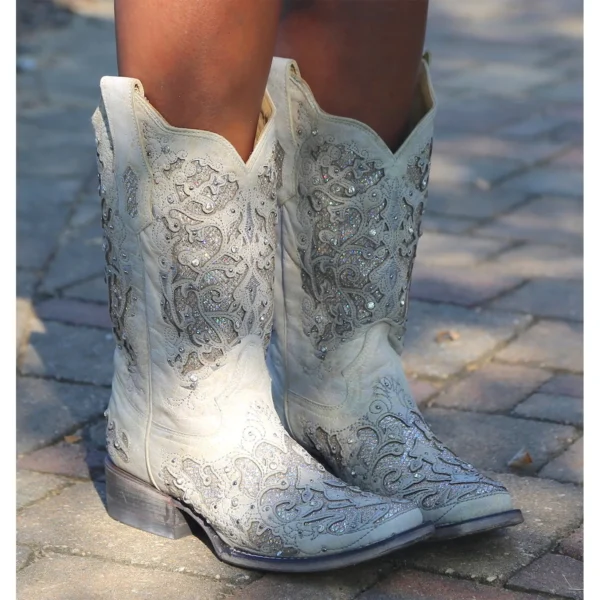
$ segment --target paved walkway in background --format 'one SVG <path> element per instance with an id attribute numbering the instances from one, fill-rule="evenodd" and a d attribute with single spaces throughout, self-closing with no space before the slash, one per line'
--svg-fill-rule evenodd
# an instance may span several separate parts
<path id="1" fill-rule="evenodd" d="M 172 542 L 115 523 L 103 509 L 104 412 L 110 393 L 113 345 L 107 312 L 91 114 L 97 102 L 99 77 L 116 72 L 112 21 L 97 15 L 107 3 L 79 0 L 79 11 L 65 26 L 37 30 L 20 41 L 22 71 L 18 77 L 18 600 L 172 600 L 255 599 L 384 600 L 524 600 L 582 597 L 582 8 L 576 0 L 439 0 L 432 2 L 428 47 L 433 53 L 433 75 L 440 103 L 429 206 L 415 271 L 405 362 L 422 409 L 438 435 L 466 460 L 500 477 L 525 513 L 525 524 L 508 530 L 442 544 L 421 545 L 357 568 L 314 576 L 263 575 L 218 563 L 203 542 L 190 538 Z"/>

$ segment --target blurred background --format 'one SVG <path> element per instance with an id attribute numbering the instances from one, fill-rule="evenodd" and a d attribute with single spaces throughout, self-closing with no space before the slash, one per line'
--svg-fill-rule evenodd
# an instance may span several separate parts
<path id="1" fill-rule="evenodd" d="M 433 80 L 439 102 L 429 201 L 415 269 L 404 361 L 420 406 L 438 435 L 455 451 L 480 468 L 496 474 L 508 486 L 525 514 L 526 524 L 509 530 L 401 553 L 383 562 L 325 576 L 303 577 L 264 576 L 219 564 L 202 542 L 188 539 L 171 542 L 113 523 L 103 511 L 104 412 L 110 393 L 113 348 L 103 271 L 102 239 L 91 116 L 98 100 L 99 78 L 116 72 L 111 0 L 17 0 L 17 322 L 18 582 L 20 599 L 161 598 L 309 598 L 471 598 L 516 600 L 582 597 L 583 372 L 582 353 L 583 116 L 582 3 L 577 0 L 432 0 L 426 48 L 431 51 Z"/>

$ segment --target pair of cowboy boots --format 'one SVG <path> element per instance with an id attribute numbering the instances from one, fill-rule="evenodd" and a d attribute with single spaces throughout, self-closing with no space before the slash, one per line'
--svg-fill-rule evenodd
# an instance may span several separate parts
<path id="1" fill-rule="evenodd" d="M 400 361 L 411 275 L 426 200 L 436 105 L 426 60 L 422 64 L 410 136 L 394 154 L 366 124 L 322 112 L 293 60 L 275 58 L 265 94 L 253 153 L 246 163 L 223 137 L 209 132 L 171 127 L 145 98 L 142 84 L 134 79 L 107 76 L 101 80 L 101 101 L 92 121 L 96 132 L 106 274 L 116 347 L 112 393 L 107 413 L 107 511 L 116 520 L 165 537 L 180 538 L 199 527 L 205 531 L 218 557 L 236 566 L 294 572 L 326 570 L 362 562 L 427 538 L 448 538 L 522 522 L 505 488 L 458 458 L 433 435 L 413 400 Z"/>

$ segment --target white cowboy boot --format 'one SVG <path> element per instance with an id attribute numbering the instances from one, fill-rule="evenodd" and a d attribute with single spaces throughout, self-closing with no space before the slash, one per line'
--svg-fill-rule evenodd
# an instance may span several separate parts
<path id="1" fill-rule="evenodd" d="M 412 502 L 392 500 L 361 491 L 334 478 L 285 432 L 273 407 L 264 351 L 272 326 L 276 204 L 284 153 L 276 139 L 272 103 L 266 95 L 255 150 L 246 165 L 228 142 L 213 133 L 170 127 L 145 98 L 140 81 L 108 76 L 101 81 L 102 103 L 92 118 L 96 133 L 111 317 L 117 342 L 112 393 L 107 414 L 107 510 L 116 520 L 172 539 L 190 533 L 189 517 L 205 529 L 219 558 L 235 565 L 281 571 L 315 571 L 349 565 L 378 556 L 428 536 L 433 530 Z"/>
<path id="2" fill-rule="evenodd" d="M 277 410 L 293 437 L 344 481 L 379 494 L 413 501 L 422 509 L 425 519 L 436 524 L 436 538 L 447 538 L 522 522 L 521 512 L 513 509 L 507 490 L 455 456 L 431 433 L 412 397 L 400 362 L 412 268 L 426 199 L 436 106 L 427 64 L 423 61 L 411 135 L 394 154 L 368 126 L 354 120 L 325 114 L 319 107 L 294 61 L 277 58 L 273 62 L 268 89 L 278 110 L 278 137 L 284 149 L 283 184 L 278 193 L 281 206 L 280 247 L 277 257 L 275 325 L 268 358 Z"/>

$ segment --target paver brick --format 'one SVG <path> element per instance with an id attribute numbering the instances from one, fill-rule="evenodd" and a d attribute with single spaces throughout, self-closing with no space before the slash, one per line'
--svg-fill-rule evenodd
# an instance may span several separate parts
<path id="1" fill-rule="evenodd" d="M 402 356 L 405 367 L 410 372 L 433 377 L 445 378 L 462 370 L 466 364 L 478 360 L 490 352 L 499 344 L 505 342 L 530 321 L 526 315 L 518 315 L 482 310 L 478 312 L 460 307 L 444 304 L 435 304 L 418 301 L 411 301 L 410 305 L 408 327 L 405 341 L 406 349 Z M 438 333 L 450 330 L 455 331 L 460 337 L 454 341 L 436 341 Z"/>
<path id="2" fill-rule="evenodd" d="M 543 479 L 505 474 L 492 475 L 505 485 L 513 498 L 514 506 L 522 510 L 525 519 L 523 524 L 475 536 L 470 536 L 446 542 L 424 543 L 398 553 L 400 565 L 404 568 L 408 566 L 442 574 L 448 571 L 457 577 L 477 580 L 487 583 L 490 577 L 495 584 L 501 583 L 538 557 L 553 548 L 558 540 L 568 534 L 581 523 L 583 511 L 583 493 L 577 487 Z"/>
<path id="3" fill-rule="evenodd" d="M 541 167 L 516 176 L 502 184 L 502 189 L 507 190 L 526 191 L 531 194 L 569 196 L 573 196 L 580 197 L 583 192 L 583 173 L 570 169 L 561 169 L 550 166 L 547 167 Z M 567 129 L 571 130 L 570 125 Z"/>
<path id="4" fill-rule="evenodd" d="M 464 186 L 450 186 L 444 183 L 438 183 L 431 181 L 429 189 L 428 211 L 443 215 L 476 219 L 490 218 L 506 211 L 524 202 L 531 195 L 526 191 L 506 191 L 499 189 L 485 190 Z"/>
<path id="5" fill-rule="evenodd" d="M 516 365 L 512 366 L 495 363 L 487 363 L 480 369 L 473 372 L 463 379 L 448 386 L 428 405 L 444 408 L 452 408 L 471 411 L 495 413 L 508 411 L 532 393 L 543 383 L 551 378 L 551 374 L 540 369 L 524 367 Z"/>
<path id="6" fill-rule="evenodd" d="M 61 298 L 53 298 L 43 302 L 36 307 L 39 318 L 46 320 L 57 321 L 74 325 L 80 325 L 110 329 L 112 326 L 107 305 L 103 305 L 87 302 L 81 302 L 73 299 Z"/>
<path id="7" fill-rule="evenodd" d="M 429 232 L 423 236 L 419 244 L 418 253 L 418 263 L 448 267 L 460 267 L 471 266 L 501 251 L 506 248 L 506 242 L 483 238 L 467 237 L 441 233 Z"/>
<path id="8" fill-rule="evenodd" d="M 31 335 L 29 347 L 24 351 L 20 367 L 22 374 L 57 378 L 57 379 L 101 385 L 110 385 L 112 380 L 114 344 L 113 334 L 105 330 L 73 326 L 55 322 L 45 322 L 45 333 L 35 333 Z"/>
<path id="9" fill-rule="evenodd" d="M 232 598 L 242 600 L 262 600 L 269 598 L 280 600 L 313 600 L 317 598 L 321 600 L 350 600 L 355 598 L 361 591 L 374 584 L 381 575 L 380 572 L 390 570 L 385 560 L 380 559 L 364 564 L 328 573 L 288 575 L 280 574 L 268 574 L 257 581 L 238 591 Z"/>
<path id="10" fill-rule="evenodd" d="M 540 596 L 505 590 L 492 586 L 469 581 L 463 581 L 430 573 L 426 573 L 412 570 L 400 570 L 387 577 L 374 587 L 360 595 L 356 600 L 501 600 L 542 600 Z"/>
<path id="11" fill-rule="evenodd" d="M 583 560 L 583 539 L 584 531 L 583 525 L 575 531 L 568 537 L 561 541 L 556 550 L 559 553 L 578 560 Z"/>
<path id="12" fill-rule="evenodd" d="M 490 236 L 494 237 L 528 241 L 536 243 L 572 246 L 578 249 L 582 249 L 583 223 L 583 204 L 570 198 L 542 197 L 517 208 L 510 212 L 499 216 L 492 222 L 474 231 L 474 235 L 485 237 Z"/>
<path id="13" fill-rule="evenodd" d="M 508 250 L 497 257 L 496 262 L 504 268 L 505 272 L 515 275 L 520 275 L 527 278 L 549 278 L 565 280 L 581 279 L 583 275 L 583 259 L 580 251 L 548 245 L 532 244 L 527 244 Z"/>
<path id="14" fill-rule="evenodd" d="M 43 498 L 51 493 L 64 487 L 69 484 L 68 480 L 58 476 L 42 473 L 38 473 L 19 469 L 17 472 L 16 485 L 17 483 L 17 509 L 20 509 Z"/>
<path id="15" fill-rule="evenodd" d="M 482 135 L 469 135 L 463 132 L 447 135 L 435 141 L 435 155 L 449 155 L 460 158 L 466 162 L 471 157 L 510 158 L 525 166 L 531 165 L 557 155 L 564 149 L 564 145 L 545 141 L 530 141 L 501 138 L 496 134 Z"/>
<path id="16" fill-rule="evenodd" d="M 213 555 L 206 540 L 190 536 L 175 541 L 147 533 L 117 522 L 110 518 L 104 508 L 104 487 L 102 483 L 82 482 L 74 485 L 66 492 L 42 500 L 32 507 L 23 509 L 17 517 L 17 536 L 19 543 L 38 546 L 48 549 L 58 549 L 62 552 L 76 552 L 81 555 L 92 555 L 106 560 L 201 576 L 237 584 L 246 584 L 259 576 L 256 572 L 239 569 L 221 562 Z"/>
<path id="17" fill-rule="evenodd" d="M 108 303 L 108 294 L 107 285 L 104 280 L 104 276 L 97 276 L 85 281 L 68 287 L 63 290 L 63 294 L 65 297 L 90 301 L 100 303 Z"/>
<path id="18" fill-rule="evenodd" d="M 534 364 L 543 367 L 548 367 L 581 372 L 583 368 L 583 346 L 582 342 L 583 328 L 581 324 L 575 323 L 540 321 L 522 334 L 496 355 L 498 359 L 512 363 Z"/>
<path id="19" fill-rule="evenodd" d="M 548 463 L 540 472 L 540 477 L 546 477 L 560 481 L 581 484 L 583 483 L 583 460 L 584 446 L 582 437 L 573 444 L 564 452 Z"/>
<path id="20" fill-rule="evenodd" d="M 524 282 L 523 278 L 517 275 L 508 274 L 494 263 L 485 263 L 473 266 L 432 265 L 418 260 L 416 262 L 410 292 L 412 297 L 424 300 L 452 303 L 470 307 L 480 304 L 494 298 Z"/>
<path id="21" fill-rule="evenodd" d="M 118 600 L 138 598 L 148 600 L 222 600 L 223 594 L 229 590 L 224 584 L 186 575 L 136 567 L 89 558 L 48 553 L 45 558 L 37 561 L 20 572 L 17 584 L 17 597 L 21 600 Z"/>
<path id="22" fill-rule="evenodd" d="M 110 393 L 107 389 L 90 386 L 77 385 L 36 378 L 19 378 L 17 382 L 17 453 L 30 452 L 49 444 L 92 419 L 100 416 L 107 406 Z"/>
<path id="23" fill-rule="evenodd" d="M 100 223 L 95 223 L 79 229 L 71 234 L 69 239 L 59 248 L 51 263 L 47 274 L 42 283 L 42 291 L 52 293 L 63 288 L 104 273 L 104 259 L 102 249 L 103 237 Z"/>
<path id="24" fill-rule="evenodd" d="M 547 554 L 534 562 L 509 580 L 508 586 L 514 589 L 542 592 L 576 600 L 583 600 L 583 563 L 570 557 L 553 554 Z"/>
<path id="25" fill-rule="evenodd" d="M 583 321 L 583 283 L 580 279 L 572 281 L 557 279 L 537 279 L 528 283 L 494 301 L 491 305 L 492 308 L 516 311 L 521 311 L 541 317 L 578 320 Z"/>
<path id="26" fill-rule="evenodd" d="M 570 396 L 560 396 L 541 393 L 536 393 L 516 407 L 513 412 L 517 415 L 527 418 L 533 418 L 560 423 L 583 427 L 583 400 L 580 398 L 574 398 Z"/>
<path id="27" fill-rule="evenodd" d="M 453 451 L 461 457 L 479 468 L 501 472 L 509 470 L 508 464 L 519 451 L 526 449 L 532 457 L 531 469 L 538 469 L 552 457 L 563 450 L 577 438 L 577 431 L 572 427 L 505 416 L 433 408 L 425 410 L 424 415 L 436 435 Z"/>
<path id="28" fill-rule="evenodd" d="M 559 395 L 564 395 L 582 398 L 584 393 L 583 384 L 583 376 L 579 375 L 563 374 L 558 374 L 543 385 L 541 387 L 539 391 L 545 393 Z"/>
<path id="29" fill-rule="evenodd" d="M 27 546 L 21 545 L 17 545 L 16 550 L 16 570 L 18 571 L 24 567 L 29 562 L 33 555 L 33 550 Z"/>

